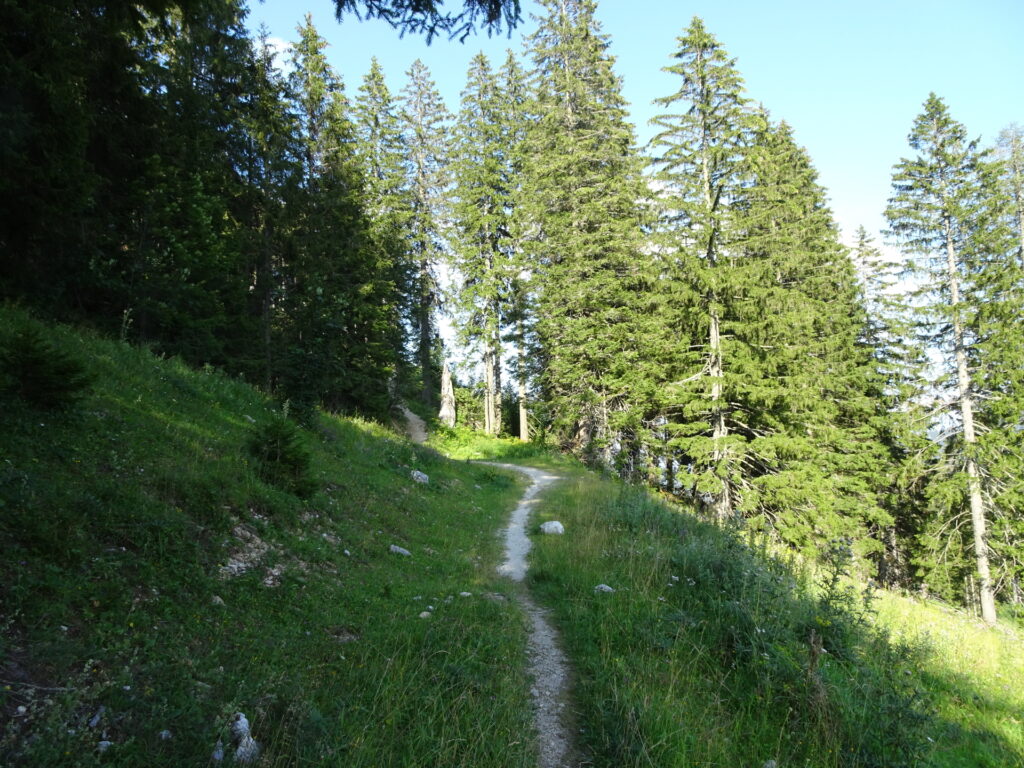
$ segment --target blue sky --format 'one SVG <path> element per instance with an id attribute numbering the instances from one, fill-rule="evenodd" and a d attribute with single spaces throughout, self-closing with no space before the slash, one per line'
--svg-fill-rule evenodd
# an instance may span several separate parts
<path id="1" fill-rule="evenodd" d="M 599 0 L 598 16 L 610 41 L 641 144 L 650 137 L 651 100 L 674 91 L 673 76 L 660 72 L 676 49 L 676 38 L 697 14 L 732 56 L 745 80 L 749 97 L 792 125 L 798 141 L 808 150 L 829 193 L 836 218 L 847 236 L 861 223 L 875 234 L 881 229 L 893 163 L 909 153 L 905 137 L 930 90 L 945 98 L 953 116 L 988 145 L 1011 122 L 1024 123 L 1024 0 L 694 0 Z M 525 21 L 511 38 L 470 37 L 464 44 L 437 39 L 429 48 L 420 37 L 401 37 L 382 22 L 359 22 L 351 15 L 338 25 L 330 0 L 250 0 L 250 28 L 265 24 L 273 37 L 294 41 L 296 26 L 308 10 L 321 35 L 329 42 L 328 56 L 353 94 L 374 55 L 380 60 L 393 92 L 401 90 L 410 64 L 418 57 L 429 67 L 450 109 L 456 112 L 470 58 L 481 49 L 497 64 L 508 47 L 521 55 L 523 37 L 535 27 L 528 15 L 537 8 L 533 0 L 523 0 Z"/>

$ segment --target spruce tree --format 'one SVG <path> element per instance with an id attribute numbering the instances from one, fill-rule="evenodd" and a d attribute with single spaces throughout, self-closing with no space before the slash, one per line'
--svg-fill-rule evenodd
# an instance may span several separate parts
<path id="1" fill-rule="evenodd" d="M 373 239 L 364 207 L 362 173 L 355 155 L 356 137 L 342 83 L 322 52 L 326 46 L 308 17 L 299 29 L 300 39 L 293 47 L 291 80 L 301 135 L 302 184 L 287 293 L 289 322 L 287 379 L 282 375 L 285 391 L 297 407 L 307 408 L 320 403 L 333 410 L 362 413 L 383 418 L 389 407 L 386 383 L 395 365 L 391 333 L 397 322 L 392 276 L 387 256 Z"/>
<path id="2" fill-rule="evenodd" d="M 1013 265 L 1012 242 L 1005 227 L 1005 207 L 997 178 L 998 168 L 967 134 L 965 127 L 952 118 L 944 101 L 931 93 L 907 138 L 916 156 L 902 159 L 893 170 L 893 194 L 886 212 L 892 233 L 908 259 L 907 266 L 918 282 L 919 325 L 922 335 L 941 358 L 930 379 L 937 410 L 944 418 L 935 425 L 944 431 L 945 462 L 931 488 L 932 499 L 956 516 L 966 501 L 970 514 L 973 550 L 983 620 L 991 624 L 996 622 L 994 585 L 990 565 L 991 486 L 1000 480 L 991 474 L 996 465 L 986 457 L 985 444 L 1011 438 L 1017 424 L 981 424 L 979 405 L 991 397 L 1014 408 L 1020 397 L 1008 362 L 1018 355 L 1009 351 L 1019 348 L 1019 322 L 1007 281 Z"/>
<path id="3" fill-rule="evenodd" d="M 640 232 L 641 202 L 646 194 L 618 77 L 614 73 L 607 39 L 594 16 L 593 0 L 543 0 L 544 15 L 529 42 L 535 98 L 525 143 L 524 184 L 526 244 L 532 257 L 537 279 L 536 329 L 542 388 L 556 415 L 555 424 L 562 442 L 608 464 L 612 459 L 614 419 L 629 406 L 627 379 L 631 375 L 629 350 L 636 346 L 635 319 L 643 269 Z"/>
<path id="4" fill-rule="evenodd" d="M 1022 267 L 1024 267 L 1024 129 L 1015 122 L 1000 132 L 997 142 L 997 155 L 1004 165 L 1003 177 L 1008 195 L 1012 201 L 1012 213 L 1011 228 L 1015 231 L 1018 245 L 1018 258 Z"/>
<path id="5" fill-rule="evenodd" d="M 393 340 L 396 356 L 400 362 L 405 360 L 405 328 L 414 324 L 418 298 L 415 294 L 415 274 L 418 266 L 411 253 L 412 235 L 412 197 L 406 174 L 406 148 L 399 102 L 393 97 L 386 84 L 383 71 L 374 57 L 356 96 L 353 112 L 356 134 L 356 155 L 362 167 L 366 210 L 371 222 L 371 230 L 378 247 L 383 249 L 390 266 L 401 321 L 395 324 Z"/>
<path id="6" fill-rule="evenodd" d="M 741 78 L 734 62 L 696 16 L 679 41 L 674 64 L 663 70 L 680 77 L 677 91 L 656 101 L 659 106 L 681 110 L 660 115 L 653 120 L 659 131 L 651 142 L 656 182 L 659 188 L 660 228 L 667 236 L 659 239 L 659 248 L 670 251 L 671 280 L 687 285 L 687 311 L 678 318 L 681 343 L 692 350 L 675 387 L 672 409 L 681 419 L 674 427 L 672 444 L 680 449 L 694 469 L 694 492 L 711 500 L 712 513 L 722 521 L 733 515 L 735 505 L 734 496 L 746 450 L 730 428 L 729 379 L 733 378 L 722 333 L 723 302 L 731 295 L 727 280 L 743 234 L 742 222 L 737 221 L 738 209 L 729 203 L 741 196 L 746 185 L 744 150 L 751 140 L 748 114 Z"/>
<path id="7" fill-rule="evenodd" d="M 451 117 L 440 96 L 426 66 L 418 59 L 407 72 L 408 82 L 402 93 L 402 121 L 407 153 L 407 169 L 412 211 L 409 221 L 412 253 L 416 263 L 415 346 L 422 379 L 421 399 L 426 405 L 434 407 L 438 398 L 439 368 L 435 359 L 438 346 L 435 316 L 439 303 L 439 292 L 435 267 L 444 256 L 446 194 L 450 185 L 447 170 L 450 152 L 448 146 Z"/>
<path id="8" fill-rule="evenodd" d="M 461 315 L 460 332 L 465 340 L 481 349 L 484 372 L 484 431 L 496 435 L 501 429 L 501 387 L 502 327 L 506 312 L 512 263 L 510 248 L 510 218 L 512 207 L 509 186 L 511 174 L 508 165 L 507 131 L 504 125 L 503 94 L 486 57 L 479 53 L 471 62 L 456 129 L 454 152 L 455 201 L 453 211 L 456 228 L 454 266 L 458 275 L 457 303 Z"/>

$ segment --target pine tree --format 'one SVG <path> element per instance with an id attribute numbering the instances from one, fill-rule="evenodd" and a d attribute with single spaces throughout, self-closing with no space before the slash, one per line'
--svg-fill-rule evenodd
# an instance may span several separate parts
<path id="1" fill-rule="evenodd" d="M 942 358 L 931 381 L 937 405 L 945 420 L 937 423 L 947 427 L 945 441 L 947 461 L 941 470 L 946 483 L 933 482 L 932 498 L 955 513 L 964 498 L 969 506 L 982 617 L 990 625 L 996 621 L 994 586 L 991 573 L 989 533 L 992 511 L 986 487 L 998 480 L 990 475 L 994 465 L 986 459 L 984 445 L 1006 431 L 979 422 L 979 402 L 991 396 L 1013 403 L 1019 395 L 1015 392 L 999 392 L 1000 382 L 1014 379 L 1009 370 L 991 368 L 1007 361 L 1003 355 L 1020 329 L 1015 310 L 1006 308 L 1011 242 L 1006 231 L 996 166 L 968 135 L 963 125 L 953 120 L 943 100 L 931 93 L 907 140 L 917 156 L 899 161 L 893 172 L 893 196 L 886 211 L 893 237 L 899 241 L 919 286 L 921 332 Z M 982 432 L 989 432 L 985 440 L 978 440 Z"/>
<path id="2" fill-rule="evenodd" d="M 1024 267 L 1024 129 L 1015 122 L 1000 132 L 997 142 L 997 154 L 1004 164 L 1004 178 L 1008 195 L 1012 201 L 1012 211 L 1013 217 L 1011 226 L 1016 233 L 1018 245 L 1018 258 L 1022 267 Z"/>
<path id="3" fill-rule="evenodd" d="M 899 288 L 903 265 L 882 255 L 864 228 L 857 230 L 854 257 L 863 290 L 866 315 L 861 341 L 871 355 L 872 369 L 870 396 L 871 411 L 865 421 L 878 443 L 885 447 L 885 455 L 874 465 L 879 476 L 874 485 L 878 505 L 892 517 L 892 523 L 878 527 L 872 533 L 881 544 L 877 559 L 880 580 L 889 586 L 908 585 L 913 575 L 910 568 L 916 538 L 921 532 L 922 485 L 927 466 L 933 461 L 933 444 L 926 435 L 926 415 L 923 411 L 922 375 L 927 363 L 925 352 L 915 339 L 912 319 Z"/>
<path id="4" fill-rule="evenodd" d="M 544 0 L 545 14 L 529 44 L 535 93 L 530 127 L 525 140 L 524 191 L 527 239 L 537 279 L 536 329 L 542 388 L 556 415 L 556 427 L 564 444 L 611 463 L 616 414 L 628 408 L 629 351 L 636 344 L 635 323 L 642 268 L 640 231 L 641 202 L 645 195 L 632 130 L 627 121 L 620 81 L 613 72 L 607 37 L 600 32 L 592 0 Z"/>
<path id="5" fill-rule="evenodd" d="M 409 222 L 411 233 L 411 250 L 417 266 L 415 319 L 416 355 L 422 378 L 421 398 L 426 405 L 434 407 L 438 396 L 439 370 L 435 358 L 438 345 L 435 316 L 439 301 L 439 292 L 435 268 L 444 255 L 445 194 L 450 186 L 446 170 L 449 160 L 448 137 L 451 117 L 440 96 L 426 66 L 417 59 L 406 74 L 409 79 L 403 92 L 402 119 L 406 149 L 412 212 Z"/>
<path id="6" fill-rule="evenodd" d="M 742 194 L 745 186 L 744 151 L 751 140 L 748 114 L 740 74 L 719 43 L 696 16 L 679 41 L 676 63 L 664 70 L 682 78 L 677 91 L 657 101 L 662 107 L 683 107 L 683 111 L 660 115 L 652 121 L 660 130 L 652 141 L 661 215 L 660 228 L 669 235 L 658 244 L 673 254 L 669 260 L 670 280 L 688 285 L 687 295 L 678 297 L 687 303 L 688 312 L 676 322 L 687 324 L 678 329 L 681 343 L 694 350 L 676 384 L 673 411 L 681 416 L 681 423 L 673 426 L 673 444 L 681 450 L 696 474 L 695 493 L 712 496 L 712 512 L 722 521 L 734 514 L 734 495 L 744 457 L 743 441 L 730 432 L 727 375 L 731 376 L 722 335 L 723 303 L 730 294 L 726 278 L 744 229 L 731 202 Z"/>
<path id="7" fill-rule="evenodd" d="M 503 111 L 504 95 L 486 57 L 479 53 L 471 63 L 456 130 L 454 172 L 456 182 L 453 212 L 456 229 L 454 266 L 460 278 L 457 300 L 462 320 L 460 331 L 466 341 L 481 348 L 484 371 L 484 431 L 496 435 L 501 429 L 501 387 L 502 327 L 507 311 L 512 264 L 510 216 L 512 212 L 511 183 L 506 126 Z"/>
<path id="8" fill-rule="evenodd" d="M 353 116 L 356 130 L 356 155 L 362 167 L 365 186 L 364 197 L 374 239 L 389 259 L 401 321 L 395 325 L 394 343 L 396 356 L 401 362 L 405 357 L 405 325 L 414 325 L 417 300 L 415 293 L 415 276 L 417 264 L 410 254 L 412 239 L 412 198 L 406 174 L 405 162 L 407 155 L 399 103 L 391 94 L 386 84 L 383 71 L 374 57 L 369 72 L 365 75 L 354 104 Z"/>
<path id="9" fill-rule="evenodd" d="M 501 102 L 503 111 L 502 132 L 505 156 L 505 187 L 508 198 L 509 262 L 510 278 L 506 313 L 509 330 L 506 340 L 513 344 L 516 352 L 511 371 L 517 381 L 518 433 L 521 441 L 528 441 L 530 437 L 528 397 L 528 382 L 533 371 L 528 354 L 532 328 L 532 313 L 530 287 L 530 263 L 523 244 L 528 220 L 523 209 L 524 146 L 528 128 L 527 115 L 529 92 L 526 76 L 513 52 L 509 49 L 506 60 L 498 74 Z"/>
<path id="10" fill-rule="evenodd" d="M 308 18 L 299 29 L 300 39 L 293 47 L 291 81 L 301 133 L 302 187 L 297 206 L 299 218 L 295 234 L 287 292 L 289 321 L 287 377 L 282 376 L 285 392 L 300 410 L 320 403 L 333 410 L 385 417 L 389 407 L 386 383 L 394 367 L 393 329 L 397 326 L 397 308 L 390 264 L 386 254 L 372 238 L 363 202 L 364 183 L 355 151 L 355 134 L 341 80 L 327 62 L 323 50 L 327 46 Z"/>

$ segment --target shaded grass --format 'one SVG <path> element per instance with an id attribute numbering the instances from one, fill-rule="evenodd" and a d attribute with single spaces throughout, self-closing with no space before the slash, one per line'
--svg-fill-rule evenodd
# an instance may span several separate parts
<path id="1" fill-rule="evenodd" d="M 246 447 L 255 427 L 276 417 L 276 406 L 248 385 L 210 370 L 198 371 L 129 346 L 36 323 L 17 310 L 1 309 L 0 329 L 36 327 L 54 347 L 83 362 L 94 380 L 91 392 L 67 414 L 46 413 L 9 396 L 2 404 L 6 426 L 0 440 L 0 543 L 10 568 L 0 587 L 0 764 L 205 766 L 235 711 L 245 712 L 264 751 L 260 765 L 419 766 L 528 766 L 533 758 L 523 618 L 510 602 L 482 597 L 510 589 L 494 572 L 501 548 L 496 534 L 521 491 L 520 481 L 494 469 L 449 461 L 432 449 L 415 446 L 374 424 L 323 415 L 304 439 L 311 453 L 312 494 L 305 500 L 262 481 Z M 249 570 L 228 579 L 221 572 L 253 541 L 262 542 Z M 413 468 L 431 476 L 427 486 L 410 479 Z M 412 551 L 409 558 L 388 552 L 392 543 Z M 432 605 L 431 619 L 417 616 Z M 99 741 L 113 743 L 101 755 Z"/>

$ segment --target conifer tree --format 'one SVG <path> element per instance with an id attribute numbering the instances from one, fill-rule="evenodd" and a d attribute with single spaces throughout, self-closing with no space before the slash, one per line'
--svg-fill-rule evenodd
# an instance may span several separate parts
<path id="1" fill-rule="evenodd" d="M 1008 352 L 1019 347 L 1019 306 L 1011 309 L 1012 242 L 1005 227 L 1005 207 L 996 175 L 999 169 L 967 134 L 965 127 L 952 118 L 944 101 L 931 93 L 907 140 L 917 156 L 900 160 L 893 172 L 893 196 L 886 211 L 893 237 L 900 243 L 919 285 L 921 333 L 942 357 L 931 380 L 937 411 L 943 415 L 946 461 L 929 491 L 936 503 L 956 516 L 965 501 L 969 509 L 982 619 L 991 624 L 996 621 L 994 584 L 990 565 L 991 485 L 999 480 L 991 474 L 994 466 L 984 451 L 985 444 L 1007 439 L 1019 423 L 981 424 L 979 409 L 982 399 L 993 398 L 1015 409 L 1020 392 L 1004 390 L 1016 378 L 1005 365 L 1017 355 Z"/>
<path id="2" fill-rule="evenodd" d="M 1022 267 L 1024 267 L 1024 129 L 1015 122 L 1000 132 L 997 142 L 997 155 L 1004 165 L 1004 179 L 1008 195 L 1012 202 L 1012 217 L 1011 226 L 1016 234 L 1018 245 L 1018 258 Z"/>
<path id="3" fill-rule="evenodd" d="M 454 264 L 460 278 L 457 301 L 462 317 L 461 333 L 466 340 L 481 347 L 484 370 L 484 430 L 496 435 L 501 429 L 501 388 L 502 326 L 507 316 L 513 265 L 511 219 L 513 204 L 511 195 L 512 171 L 510 163 L 505 95 L 486 58 L 480 53 L 472 60 L 456 131 L 454 173 L 456 182 L 453 212 L 457 231 Z"/>
<path id="4" fill-rule="evenodd" d="M 365 203 L 374 239 L 388 256 L 403 324 L 396 324 L 394 342 L 398 359 L 403 360 L 405 356 L 405 339 L 404 326 L 414 324 L 417 297 L 414 292 L 416 263 L 410 256 L 411 242 L 412 197 L 406 176 L 405 162 L 407 155 L 399 103 L 391 94 L 386 84 L 382 68 L 374 56 L 369 71 L 364 78 L 355 101 L 353 113 L 356 132 L 356 154 L 362 168 L 365 186 Z"/>
<path id="5" fill-rule="evenodd" d="M 731 377 L 722 330 L 723 303 L 730 294 L 727 278 L 743 234 L 737 207 L 730 203 L 741 195 L 745 186 L 744 152 L 751 139 L 742 81 L 734 62 L 696 16 L 679 41 L 674 64 L 664 70 L 681 77 L 678 90 L 656 102 L 663 107 L 680 107 L 681 111 L 659 115 L 653 121 L 659 131 L 652 141 L 661 215 L 660 228 L 669 235 L 658 246 L 671 251 L 672 280 L 689 285 L 688 312 L 679 318 L 681 342 L 694 350 L 678 380 L 673 410 L 681 415 L 672 443 L 682 451 L 696 475 L 695 492 L 712 498 L 713 514 L 722 521 L 734 514 L 734 493 L 744 459 L 742 443 L 730 429 L 727 375 Z"/>
<path id="6" fill-rule="evenodd" d="M 435 315 L 440 300 L 435 266 L 444 256 L 445 193 L 450 186 L 446 170 L 449 160 L 448 137 L 451 117 L 440 96 L 426 66 L 418 59 L 407 72 L 408 82 L 402 94 L 402 121 L 407 153 L 407 169 L 412 211 L 409 221 L 412 253 L 416 263 L 415 292 L 415 332 L 416 358 L 420 368 L 422 380 L 421 398 L 426 405 L 435 406 L 438 395 L 439 368 L 435 359 L 438 347 Z"/>
<path id="7" fill-rule="evenodd" d="M 508 200 L 508 250 L 510 279 L 507 305 L 508 340 L 514 345 L 515 355 L 511 370 L 517 380 L 518 432 L 521 441 L 528 441 L 530 437 L 528 399 L 528 382 L 533 368 L 528 357 L 528 348 L 532 325 L 530 282 L 530 263 L 523 244 L 528 220 L 523 209 L 524 142 L 527 134 L 529 90 L 525 74 L 514 53 L 510 49 L 498 76 L 503 115 L 502 130 L 505 158 L 505 187 Z"/>
<path id="8" fill-rule="evenodd" d="M 912 576 L 911 558 L 916 548 L 916 537 L 921 533 L 922 479 L 933 460 L 934 446 L 927 436 L 922 377 L 927 362 L 924 350 L 916 340 L 909 310 L 899 289 L 903 265 L 884 256 L 864 228 L 859 227 L 853 254 L 861 282 L 866 315 L 861 342 L 870 353 L 872 362 L 871 411 L 864 423 L 886 451 L 881 461 L 872 457 L 878 477 L 873 485 L 878 505 L 892 516 L 891 524 L 880 526 L 871 533 L 881 544 L 877 558 L 879 579 L 888 586 L 908 585 Z"/>
<path id="9" fill-rule="evenodd" d="M 319 402 L 331 409 L 383 417 L 389 408 L 386 383 L 394 366 L 391 332 L 397 324 L 394 286 L 387 256 L 373 239 L 364 208 L 362 174 L 355 153 L 355 134 L 341 80 L 327 62 L 323 49 L 327 46 L 308 17 L 299 29 L 300 39 L 293 47 L 291 81 L 301 134 L 302 188 L 287 291 L 290 322 L 286 392 L 297 407 L 307 408 Z"/>
<path id="10" fill-rule="evenodd" d="M 613 71 L 607 40 L 594 16 L 593 0 L 543 0 L 544 15 L 529 42 L 535 98 L 525 145 L 524 189 L 527 241 L 537 275 L 537 335 L 544 393 L 556 414 L 556 426 L 564 443 L 611 463 L 615 415 L 628 407 L 629 355 L 625 352 L 637 342 L 633 325 L 641 275 L 640 208 L 644 193 L 631 126 L 627 122 L 620 81 Z"/>

